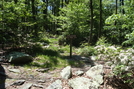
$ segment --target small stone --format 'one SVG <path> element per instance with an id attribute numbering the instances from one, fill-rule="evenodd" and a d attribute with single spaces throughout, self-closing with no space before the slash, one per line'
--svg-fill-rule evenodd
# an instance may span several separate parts
<path id="1" fill-rule="evenodd" d="M 110 60 L 109 62 L 106 62 L 105 65 L 111 66 L 113 64 Z"/>
<path id="2" fill-rule="evenodd" d="M 96 56 L 90 56 L 91 60 L 95 61 L 97 59 Z"/>
<path id="3" fill-rule="evenodd" d="M 16 81 L 12 84 L 10 85 L 14 85 L 19 86 L 23 84 L 24 84 L 25 80 L 18 80 Z"/>
<path id="4" fill-rule="evenodd" d="M 64 79 L 68 79 L 71 78 L 72 74 L 72 70 L 70 66 L 68 66 L 62 70 L 60 74 L 62 75 L 60 76 Z"/>
<path id="5" fill-rule="evenodd" d="M 35 71 L 42 72 L 46 72 L 50 69 L 48 68 L 44 68 L 46 69 L 38 69 Z"/>
<path id="6" fill-rule="evenodd" d="M 39 80 L 36 82 L 41 83 L 45 83 L 45 80 Z"/>
<path id="7" fill-rule="evenodd" d="M 20 70 L 18 69 L 9 69 L 10 72 L 19 73 L 20 73 Z"/>
<path id="8" fill-rule="evenodd" d="M 75 74 L 75 75 L 80 76 L 84 74 L 84 72 L 79 70 L 80 71 L 76 71 Z"/>
<path id="9" fill-rule="evenodd" d="M 29 83 L 25 84 L 18 89 L 30 89 L 31 88 L 33 84 L 32 83 Z"/>
<path id="10" fill-rule="evenodd" d="M 34 84 L 33 85 L 34 87 L 43 88 L 43 86 L 42 85 Z"/>
<path id="11" fill-rule="evenodd" d="M 62 81 L 61 80 L 57 80 L 54 82 L 45 89 L 62 89 Z"/>

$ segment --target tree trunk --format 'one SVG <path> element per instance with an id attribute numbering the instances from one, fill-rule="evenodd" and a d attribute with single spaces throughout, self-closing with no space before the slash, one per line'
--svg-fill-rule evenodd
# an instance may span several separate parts
<path id="1" fill-rule="evenodd" d="M 32 11 L 33 19 L 36 23 L 36 16 L 37 14 L 35 6 L 35 0 L 31 0 L 32 4 L 31 2 L 32 6 Z M 38 36 L 37 25 L 35 23 L 33 30 L 34 28 L 34 34 L 37 38 Z"/>
<path id="2" fill-rule="evenodd" d="M 90 43 L 88 44 L 92 43 L 92 37 L 93 25 L 93 9 L 92 0 L 90 0 L 90 11 L 91 15 L 90 28 L 90 34 L 88 43 Z"/>
<path id="3" fill-rule="evenodd" d="M 64 6 L 64 2 L 63 1 L 65 0 L 62 0 L 61 5 L 62 9 Z"/>
<path id="4" fill-rule="evenodd" d="M 117 4 L 118 4 L 118 0 L 116 0 L 116 11 L 115 14 L 117 14 L 118 5 Z"/>
<path id="5" fill-rule="evenodd" d="M 17 4 L 18 0 L 14 0 L 14 3 Z"/>
<path id="6" fill-rule="evenodd" d="M 48 0 L 43 0 L 43 1 L 46 5 L 46 7 L 44 11 L 43 9 L 44 18 L 43 16 L 44 20 L 46 20 L 44 24 L 44 28 L 47 32 L 48 28 L 48 24 L 47 15 L 48 9 L 47 11 L 48 5 Z"/>
<path id="7" fill-rule="evenodd" d="M 98 37 L 99 39 L 101 37 L 102 25 L 102 0 L 100 0 L 100 24 L 99 28 Z"/>

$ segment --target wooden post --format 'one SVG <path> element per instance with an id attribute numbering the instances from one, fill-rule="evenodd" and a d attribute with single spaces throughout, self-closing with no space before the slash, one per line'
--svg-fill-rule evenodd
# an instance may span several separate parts
<path id="1" fill-rule="evenodd" d="M 70 39 L 70 58 L 72 58 L 72 39 Z"/>
<path id="2" fill-rule="evenodd" d="M 70 58 L 72 58 L 72 41 L 75 37 L 76 39 L 76 35 L 68 35 L 67 37 L 70 41 Z"/>

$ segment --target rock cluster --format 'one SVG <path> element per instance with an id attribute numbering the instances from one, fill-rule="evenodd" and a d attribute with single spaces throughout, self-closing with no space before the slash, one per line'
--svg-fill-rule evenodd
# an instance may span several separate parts
<path id="1" fill-rule="evenodd" d="M 122 65 L 121 69 L 120 69 L 121 71 L 128 71 L 132 69 L 134 69 L 134 66 L 133 65 L 134 65 L 134 49 L 131 48 L 126 50 L 122 50 L 120 52 L 117 53 L 114 53 L 115 56 L 114 56 L 116 59 L 115 60 L 112 60 L 110 62 L 107 62 L 107 64 L 112 67 L 112 69 L 115 69 L 117 67 Z M 112 54 L 113 54 L 113 53 Z M 117 55 L 118 54 L 118 55 Z"/>
<path id="2" fill-rule="evenodd" d="M 133 48 L 125 49 L 126 50 L 119 48 L 121 47 L 109 46 L 107 47 L 103 45 L 98 45 L 100 46 L 96 46 L 95 48 L 98 53 L 97 59 L 98 58 L 100 60 L 111 60 L 106 63 L 106 64 L 112 67 L 113 71 L 117 66 L 119 69 L 119 66 L 122 66 L 120 70 L 123 71 L 129 71 L 130 69 L 134 69 L 134 65 L 133 67 L 134 63 L 134 50 Z"/>
<path id="3" fill-rule="evenodd" d="M 103 65 L 98 65 L 94 66 L 90 68 L 86 71 L 82 70 L 75 70 L 75 72 L 71 66 L 68 66 L 61 70 L 59 70 L 58 77 L 59 78 L 52 78 L 52 76 L 46 79 L 45 78 L 44 80 L 42 75 L 40 79 L 33 79 L 36 78 L 35 76 L 31 77 L 31 80 L 29 80 L 25 78 L 23 79 L 24 78 L 17 79 L 19 73 L 20 74 L 22 71 L 19 69 L 12 68 L 6 69 L 12 74 L 17 75 L 15 80 L 15 76 L 11 78 L 9 77 L 7 77 L 6 81 L 9 81 L 10 79 L 10 82 L 5 82 L 5 85 L 4 85 L 6 89 L 71 89 L 69 88 L 74 89 L 99 89 L 100 86 L 103 82 Z M 39 72 L 39 74 L 43 75 L 48 77 L 50 75 L 47 73 L 49 75 L 45 75 L 45 73 Z M 9 76 L 5 74 L 6 75 L 0 75 L 1 76 Z M 28 78 L 30 79 L 30 75 Z M 2 89 L 1 87 L 0 89 Z M 46 84 L 48 85 L 45 85 Z"/>
<path id="4" fill-rule="evenodd" d="M 84 71 L 76 71 L 74 74 L 76 75 L 73 75 L 72 71 L 70 66 L 68 66 L 62 70 L 60 74 L 61 74 L 62 79 L 61 80 L 57 80 L 54 82 L 49 86 L 48 87 L 47 89 L 63 89 L 64 87 L 62 83 L 62 81 L 66 80 L 69 82 L 67 83 L 68 85 L 69 86 L 74 89 L 98 89 L 99 87 L 103 82 L 103 65 L 97 65 L 92 67 L 88 70 L 88 71 L 84 73 Z M 73 77 L 74 76 L 76 77 Z"/>

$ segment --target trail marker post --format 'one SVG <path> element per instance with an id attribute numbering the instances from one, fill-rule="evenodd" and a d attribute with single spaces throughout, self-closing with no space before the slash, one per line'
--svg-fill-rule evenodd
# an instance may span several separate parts
<path id="1" fill-rule="evenodd" d="M 72 40 L 76 38 L 76 35 L 68 35 L 67 37 L 70 41 L 70 58 L 72 58 Z"/>

